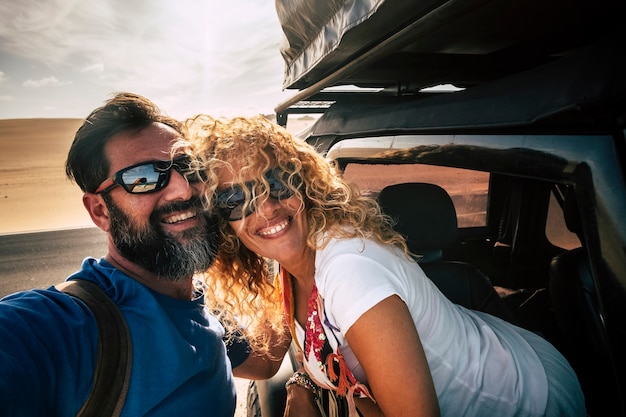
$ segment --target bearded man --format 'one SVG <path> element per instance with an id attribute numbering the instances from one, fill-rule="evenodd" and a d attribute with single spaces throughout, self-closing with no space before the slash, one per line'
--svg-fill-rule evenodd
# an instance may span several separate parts
<path id="1" fill-rule="evenodd" d="M 191 169 L 188 156 L 174 152 L 172 144 L 183 136 L 182 126 L 175 120 L 162 114 L 157 106 L 146 98 L 131 93 L 120 93 L 92 112 L 77 131 L 66 162 L 66 173 L 83 191 L 83 203 L 94 223 L 108 235 L 107 254 L 100 259 L 86 258 L 80 270 L 66 280 L 85 280 L 97 285 L 117 305 L 128 327 L 132 344 L 132 364 L 128 389 L 120 416 L 161 416 L 190 415 L 233 416 L 236 403 L 233 375 L 250 378 L 268 378 L 278 370 L 279 362 L 250 351 L 246 343 L 236 338 L 224 339 L 224 327 L 203 305 L 202 295 L 194 285 L 194 274 L 206 270 L 211 264 L 218 249 L 218 239 L 213 214 L 204 211 L 198 197 L 203 178 Z M 52 287 L 45 290 L 33 290 L 9 295 L 0 301 L 0 401 L 3 416 L 76 416 L 91 393 L 97 360 L 99 331 L 93 312 L 80 300 Z"/>

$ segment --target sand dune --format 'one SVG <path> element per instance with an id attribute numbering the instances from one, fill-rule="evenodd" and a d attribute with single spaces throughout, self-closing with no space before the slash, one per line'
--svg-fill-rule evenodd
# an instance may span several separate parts
<path id="1" fill-rule="evenodd" d="M 77 186 L 66 179 L 64 169 L 64 164 L 74 133 L 81 123 L 81 119 L 20 119 L 16 120 L 0 120 L 0 233 L 6 233 L 92 226 L 91 220 L 82 206 L 81 198 L 82 194 Z"/>
<path id="2" fill-rule="evenodd" d="M 82 119 L 9 119 L 0 121 L 0 234 L 85 227 L 94 226 L 82 205 L 80 188 L 66 178 L 64 170 L 64 163 L 75 132 L 82 122 Z M 307 117 L 301 118 L 290 117 L 288 129 L 293 132 L 298 132 L 311 124 L 313 120 Z"/>

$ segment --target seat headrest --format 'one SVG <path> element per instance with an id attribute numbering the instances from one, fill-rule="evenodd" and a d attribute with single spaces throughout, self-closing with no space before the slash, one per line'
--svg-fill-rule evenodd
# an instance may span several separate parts
<path id="1" fill-rule="evenodd" d="M 397 223 L 395 229 L 405 237 L 410 251 L 423 257 L 422 262 L 432 261 L 441 256 L 442 250 L 453 245 L 457 241 L 458 229 L 456 212 L 452 200 L 446 191 L 438 185 L 426 183 L 404 183 L 385 187 L 378 196 L 379 203 L 384 213 L 395 219 Z"/>

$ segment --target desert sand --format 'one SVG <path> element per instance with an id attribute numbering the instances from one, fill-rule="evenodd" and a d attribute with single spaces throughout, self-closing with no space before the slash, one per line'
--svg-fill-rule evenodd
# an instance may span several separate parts
<path id="1" fill-rule="evenodd" d="M 86 227 L 92 227 L 93 223 L 82 205 L 82 193 L 76 184 L 66 178 L 64 168 L 65 160 L 75 132 L 82 122 L 82 119 L 8 119 L 0 121 L 0 234 L 16 233 Z M 294 117 L 289 119 L 288 130 L 295 133 L 309 126 L 314 120 L 307 116 L 298 118 Z"/>
<path id="2" fill-rule="evenodd" d="M 82 206 L 81 197 L 82 193 L 77 186 L 66 179 L 64 169 L 65 159 L 75 131 L 82 121 L 78 119 L 19 119 L 17 120 L 0 120 L 0 233 L 14 233 L 65 228 L 92 226 L 91 220 Z"/>

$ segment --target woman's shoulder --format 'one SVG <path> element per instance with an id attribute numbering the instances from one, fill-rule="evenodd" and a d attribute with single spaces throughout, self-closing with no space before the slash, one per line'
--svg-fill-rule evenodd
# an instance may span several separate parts
<path id="1" fill-rule="evenodd" d="M 348 231 L 344 230 L 345 233 L 338 232 L 334 233 L 330 232 L 324 233 L 318 240 L 318 249 L 317 260 L 328 260 L 340 256 L 347 256 L 362 257 L 373 260 L 385 261 L 390 258 L 403 257 L 403 252 L 391 244 L 385 244 L 380 242 L 372 237 L 367 237 L 352 235 Z"/>
<path id="2" fill-rule="evenodd" d="M 359 276 L 359 282 L 370 280 L 373 286 L 382 285 L 386 281 L 395 281 L 407 279 L 416 273 L 414 262 L 408 259 L 401 250 L 391 245 L 381 243 L 373 239 L 357 237 L 333 237 L 328 240 L 326 245 L 317 251 L 315 260 L 316 272 L 316 280 L 326 282 L 331 277 L 334 285 L 346 281 L 350 281 L 349 277 Z"/>

